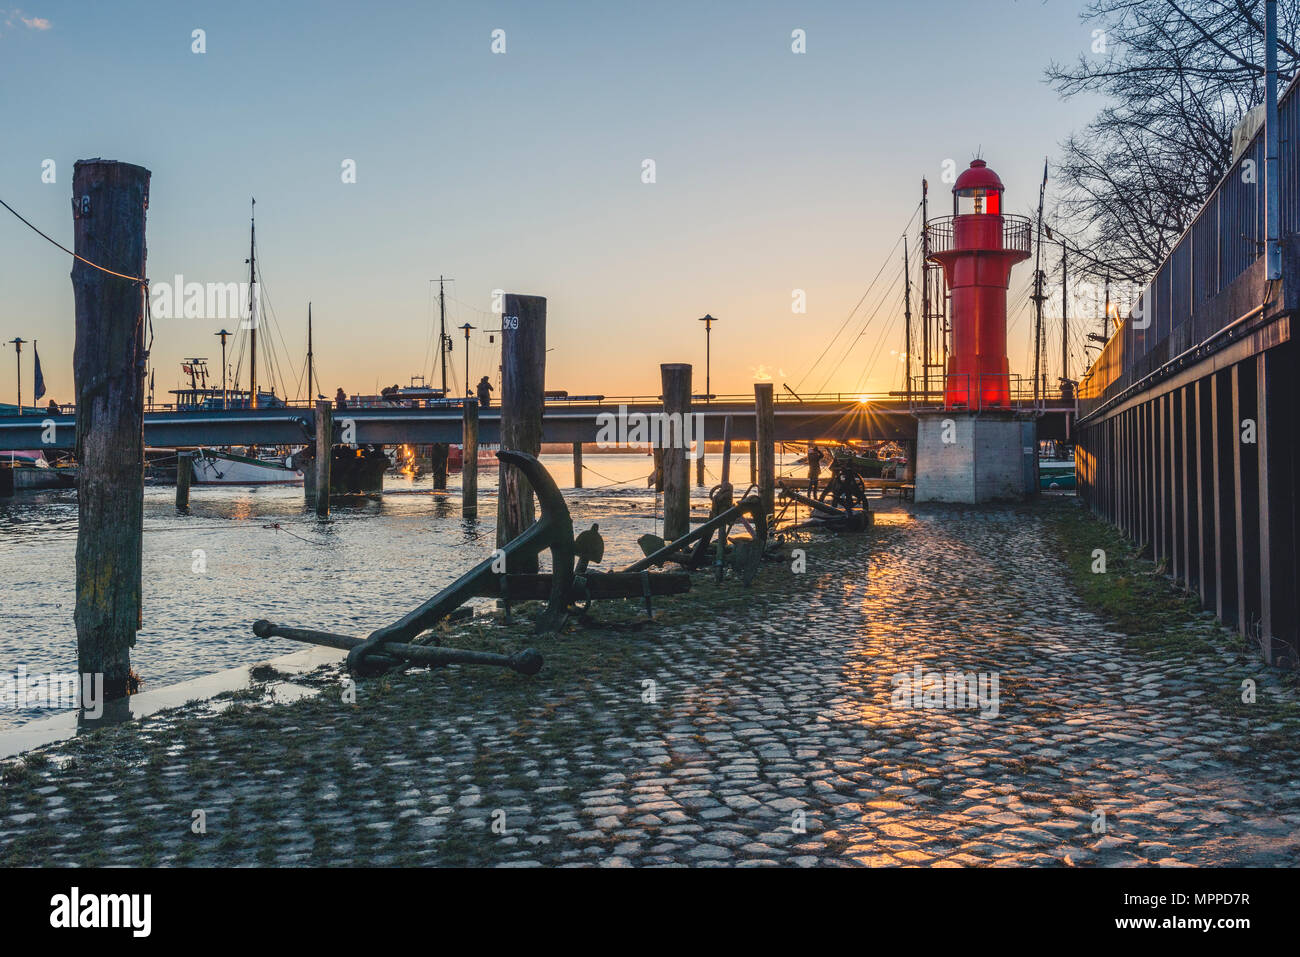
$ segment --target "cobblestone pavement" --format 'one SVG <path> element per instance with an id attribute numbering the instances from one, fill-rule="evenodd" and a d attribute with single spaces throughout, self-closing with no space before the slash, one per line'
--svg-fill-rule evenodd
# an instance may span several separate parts
<path id="1" fill-rule="evenodd" d="M 607 625 L 539 643 L 548 665 L 534 680 L 496 671 L 452 669 L 361 683 L 355 706 L 340 702 L 335 678 L 316 699 L 268 709 L 237 704 L 221 715 L 187 714 L 87 736 L 7 773 L 0 806 L 0 859 L 8 863 L 644 865 L 1295 865 L 1300 858 L 1300 750 L 1279 677 L 1238 650 L 1193 659 L 1134 652 L 1070 593 L 1061 562 L 1037 512 L 918 507 L 883 512 L 870 535 L 809 540 L 805 574 L 768 564 L 752 591 L 699 579 L 689 597 L 662 603 L 654 626 L 594 609 Z M 895 678 L 918 670 L 997 676 L 997 707 L 918 708 Z M 518 637 L 498 627 L 479 635 L 480 647 L 519 648 Z M 1259 682 L 1259 703 L 1240 703 L 1245 678 Z"/>

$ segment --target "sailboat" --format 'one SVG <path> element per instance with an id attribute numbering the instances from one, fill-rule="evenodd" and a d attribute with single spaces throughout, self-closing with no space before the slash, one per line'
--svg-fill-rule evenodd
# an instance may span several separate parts
<path id="1" fill-rule="evenodd" d="M 303 472 L 294 467 L 291 460 L 237 453 L 230 449 L 199 448 L 191 459 L 192 481 L 194 485 L 303 485 Z M 250 218 L 250 293 L 249 316 L 250 380 L 247 408 L 258 409 L 268 397 L 257 388 L 257 334 L 259 322 L 259 298 L 255 258 L 255 216 Z M 227 390 L 221 390 L 223 405 L 229 401 Z M 309 304 L 309 365 L 311 356 L 310 335 L 310 308 Z M 272 404 L 284 405 L 271 394 Z"/>

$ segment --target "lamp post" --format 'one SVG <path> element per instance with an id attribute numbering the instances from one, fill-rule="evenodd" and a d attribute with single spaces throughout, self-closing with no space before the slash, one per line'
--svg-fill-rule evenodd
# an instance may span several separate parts
<path id="1" fill-rule="evenodd" d="M 708 404 L 711 399 L 711 385 L 710 372 L 711 350 L 711 327 L 712 323 L 719 320 L 707 314 L 698 320 L 705 323 L 706 333 L 706 387 L 705 400 Z"/>
<path id="2" fill-rule="evenodd" d="M 716 318 L 707 313 L 697 321 L 705 322 L 706 336 L 706 379 L 705 400 L 706 404 L 711 404 L 711 327 Z M 705 441 L 703 431 L 698 440 L 699 446 L 697 450 L 696 469 L 696 483 L 698 487 L 704 487 L 705 457 Z"/>
<path id="3" fill-rule="evenodd" d="M 469 370 L 469 351 L 468 351 L 470 335 L 470 331 L 476 328 L 467 322 L 458 328 L 463 329 L 465 341 L 465 366 L 466 388 L 466 397 L 470 397 L 473 393 L 469 379 L 470 375 Z"/>
<path id="4" fill-rule="evenodd" d="M 21 346 L 26 342 L 19 337 L 15 337 L 11 342 L 15 345 L 17 368 L 17 414 L 22 416 L 21 395 L 21 363 L 20 359 L 21 353 Z"/>
<path id="5" fill-rule="evenodd" d="M 222 367 L 222 405 L 223 411 L 228 409 L 227 376 L 227 367 L 226 354 L 227 340 L 231 333 L 223 329 L 214 334 L 220 337 L 222 352 L 221 369 Z"/>

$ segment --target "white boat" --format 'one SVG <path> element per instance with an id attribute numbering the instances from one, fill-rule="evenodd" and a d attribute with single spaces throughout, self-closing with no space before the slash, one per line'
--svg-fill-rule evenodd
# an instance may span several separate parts
<path id="1" fill-rule="evenodd" d="M 198 449 L 192 459 L 192 483 L 198 485 L 302 485 L 304 480 L 303 473 L 284 462 L 272 459 L 262 459 L 209 449 Z"/>

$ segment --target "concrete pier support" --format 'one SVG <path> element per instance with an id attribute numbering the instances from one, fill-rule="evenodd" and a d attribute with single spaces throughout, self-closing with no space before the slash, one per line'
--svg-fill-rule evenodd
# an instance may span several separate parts
<path id="1" fill-rule="evenodd" d="M 977 413 L 957 410 L 917 412 L 918 424 L 915 475 L 915 502 L 976 503 L 1018 499 L 1034 493 L 1032 460 L 1036 441 L 1032 420 L 1011 412 L 987 411 Z"/>

